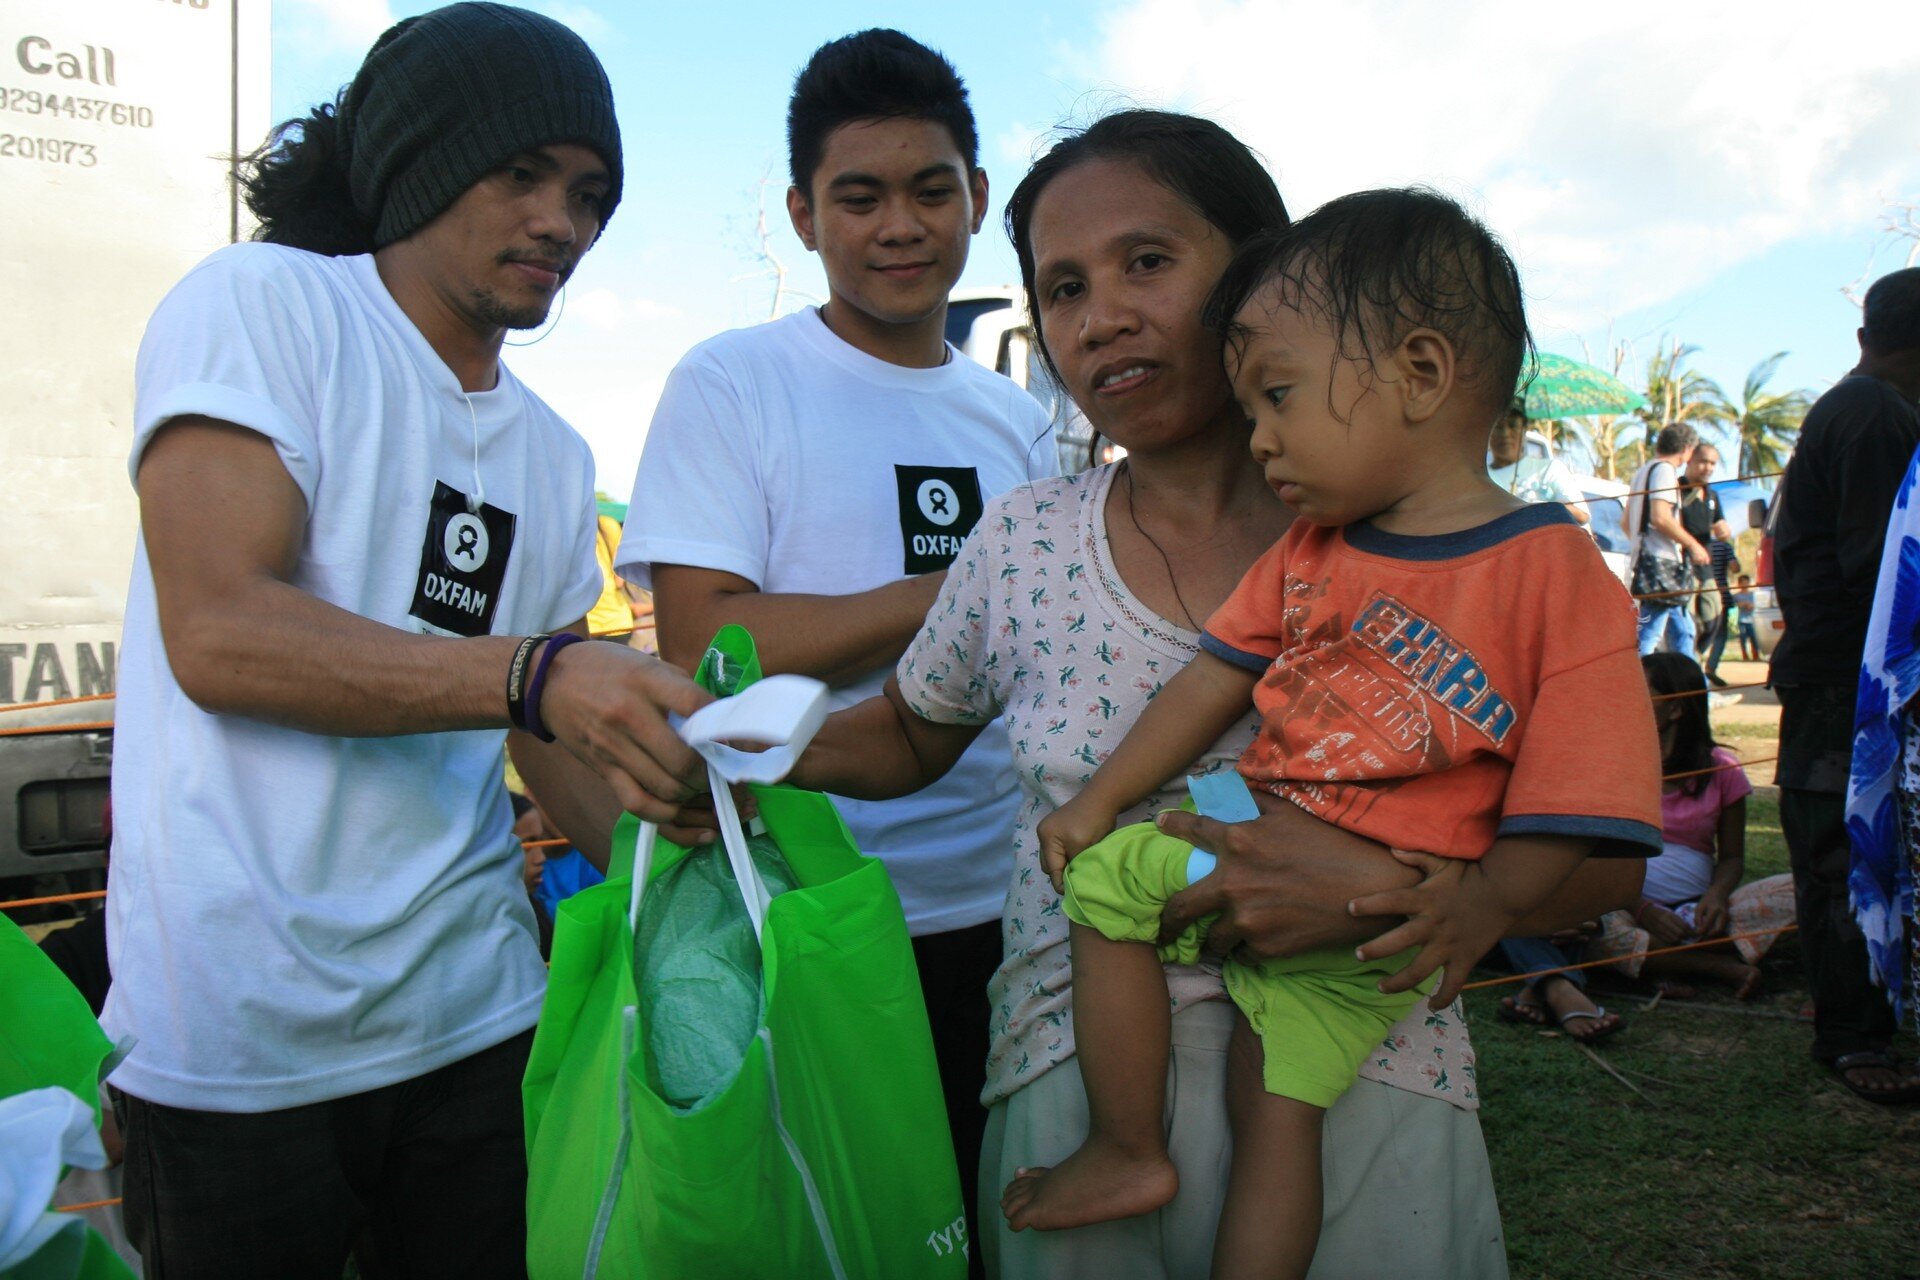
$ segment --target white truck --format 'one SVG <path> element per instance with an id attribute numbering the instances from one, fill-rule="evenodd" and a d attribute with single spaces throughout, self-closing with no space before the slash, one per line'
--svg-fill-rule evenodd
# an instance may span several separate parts
<path id="1" fill-rule="evenodd" d="M 103 860 L 102 822 L 111 756 L 116 660 L 136 529 L 136 502 L 125 470 L 131 435 L 133 363 L 146 320 L 165 291 L 205 254 L 248 233 L 246 214 L 228 179 L 228 157 L 257 146 L 269 128 L 270 0 L 0 0 L 0 263 L 8 331 L 0 343 L 0 535 L 6 566 L 0 578 L 0 900 L 38 889 L 97 887 Z"/>
<path id="2" fill-rule="evenodd" d="M 1028 319 L 1020 288 L 1012 286 L 956 291 L 950 299 L 946 324 L 946 340 L 975 361 L 1006 376 L 1028 391 L 1053 417 L 1057 449 L 1057 468 L 1060 474 L 1072 474 L 1111 458 L 1092 456 L 1098 447 L 1092 426 L 1069 397 L 1063 394 L 1046 366 L 1038 336 Z"/>

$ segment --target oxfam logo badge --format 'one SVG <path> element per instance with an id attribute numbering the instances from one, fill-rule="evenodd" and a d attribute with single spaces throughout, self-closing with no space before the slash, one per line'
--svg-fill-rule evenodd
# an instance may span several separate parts
<path id="1" fill-rule="evenodd" d="M 450 518 L 445 527 L 443 538 L 443 548 L 448 563 L 463 573 L 472 573 L 486 563 L 489 553 L 489 537 L 485 524 L 478 516 L 463 512 Z"/>
<path id="2" fill-rule="evenodd" d="M 921 514 L 930 522 L 941 527 L 951 526 L 962 514 L 959 496 L 953 486 L 947 480 L 935 478 L 926 480 L 918 486 L 916 497 Z"/>

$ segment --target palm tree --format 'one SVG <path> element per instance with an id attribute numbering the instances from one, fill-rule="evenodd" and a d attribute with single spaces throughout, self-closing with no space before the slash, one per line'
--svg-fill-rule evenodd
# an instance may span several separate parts
<path id="1" fill-rule="evenodd" d="M 1811 403 L 1810 393 L 1799 389 L 1782 392 L 1769 392 L 1762 389 L 1788 353 L 1783 351 L 1774 354 L 1756 365 L 1747 376 L 1739 405 L 1731 406 L 1739 444 L 1739 474 L 1744 477 L 1782 471 Z"/>
<path id="2" fill-rule="evenodd" d="M 1655 438 L 1663 426 L 1684 421 L 1692 424 L 1706 438 L 1706 428 L 1731 426 L 1735 416 L 1723 391 L 1714 380 L 1697 370 L 1685 368 L 1685 361 L 1700 348 L 1674 340 L 1669 344 L 1663 341 L 1662 349 L 1649 359 L 1645 393 L 1648 404 L 1636 412 L 1644 424 L 1645 445 L 1649 455 Z"/>

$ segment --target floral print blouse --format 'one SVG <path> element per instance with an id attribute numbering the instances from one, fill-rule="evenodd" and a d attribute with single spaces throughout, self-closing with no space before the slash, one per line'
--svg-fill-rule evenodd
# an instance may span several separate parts
<path id="1" fill-rule="evenodd" d="M 988 988 L 993 1014 L 984 1103 L 1003 1100 L 1074 1053 L 1067 919 L 1038 859 L 1037 823 L 1082 788 L 1161 687 L 1198 652 L 1199 636 L 1154 614 L 1132 595 L 1112 565 L 1103 517 L 1115 467 L 1025 485 L 992 502 L 957 557 L 924 628 L 897 666 L 898 681 L 911 708 L 935 723 L 982 724 L 1004 715 L 1022 795 L 1015 822 L 1014 874 L 1002 918 L 1004 959 Z M 1474 1058 L 1458 1003 L 1436 1014 L 1420 1003 L 1388 1035 L 1358 1074 L 1469 1109 L 1477 1107 Z M 1198 1001 L 1226 999 L 1217 966 L 1167 966 L 1169 989 L 1175 1012 Z M 1257 728 L 1251 705 L 1247 716 L 1215 744 L 1189 772 L 1232 768 Z M 1187 798 L 1183 782 L 1168 786 L 1120 818 L 1121 824 L 1143 820 Z"/>

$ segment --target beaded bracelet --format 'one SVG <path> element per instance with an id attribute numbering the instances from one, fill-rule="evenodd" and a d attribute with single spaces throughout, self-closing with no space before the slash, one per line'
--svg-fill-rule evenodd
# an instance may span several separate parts
<path id="1" fill-rule="evenodd" d="M 583 641 L 587 638 L 574 632 L 563 632 L 551 636 L 542 650 L 527 687 L 524 712 L 526 722 L 524 728 L 542 741 L 551 743 L 556 738 L 545 726 L 540 711 L 540 703 L 549 669 L 558 653 L 571 644 Z"/>
<path id="2" fill-rule="evenodd" d="M 506 690 L 507 711 L 510 723 L 515 727 L 524 730 L 528 728 L 526 717 L 527 669 L 528 662 L 535 649 L 543 642 L 552 638 L 546 632 L 522 638 L 513 656 L 507 673 Z"/>

